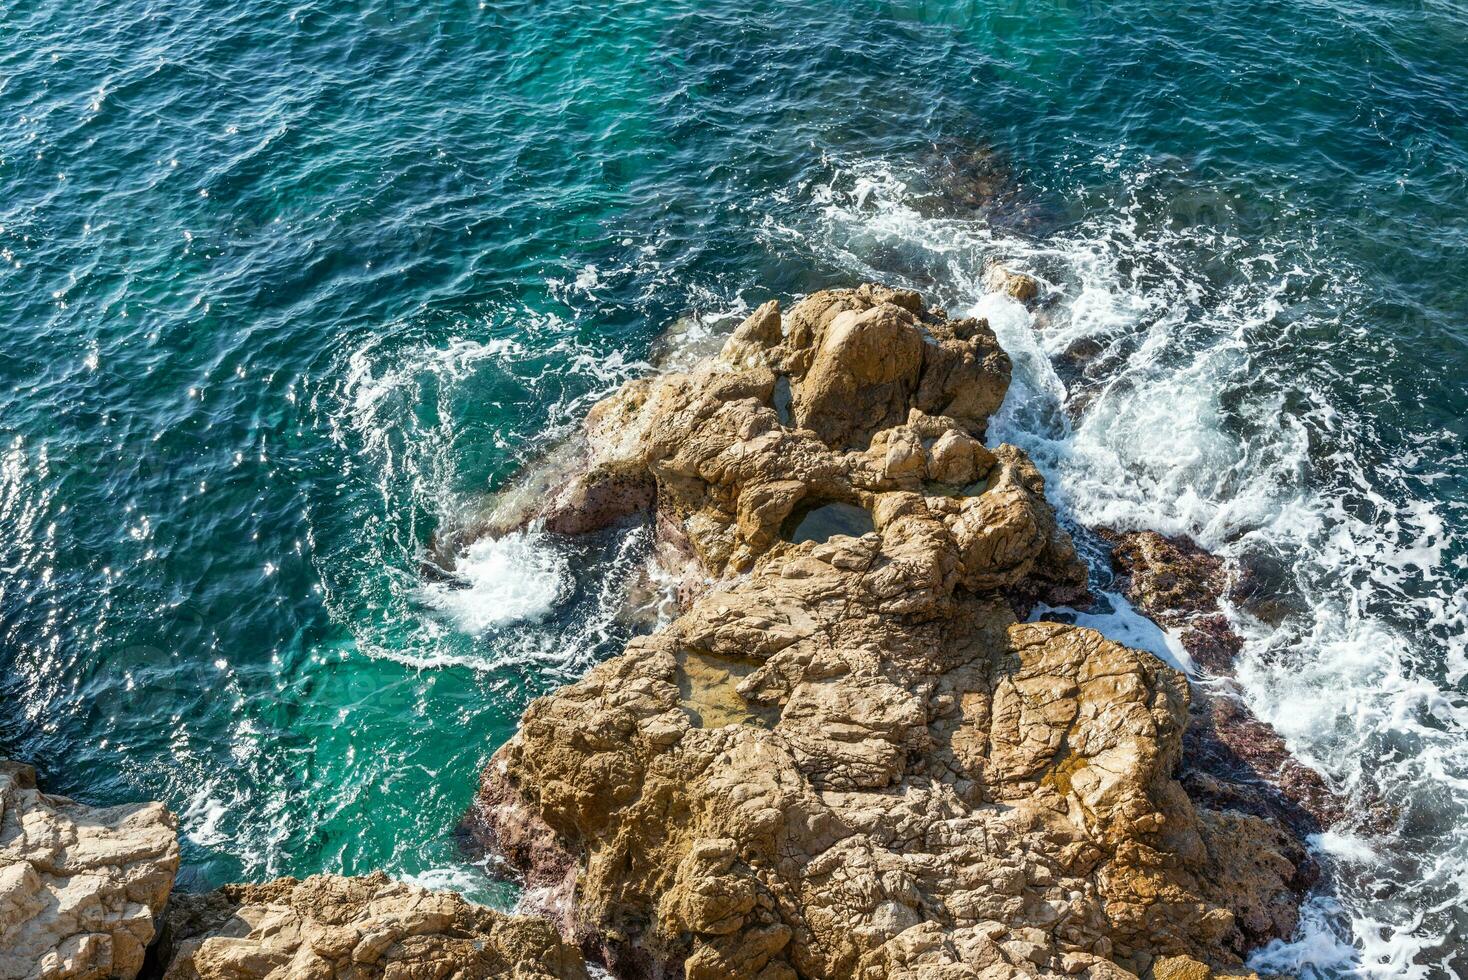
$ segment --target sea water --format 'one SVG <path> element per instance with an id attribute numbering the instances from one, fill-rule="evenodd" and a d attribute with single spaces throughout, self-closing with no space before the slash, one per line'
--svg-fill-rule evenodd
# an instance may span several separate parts
<path id="1" fill-rule="evenodd" d="M 462 854 L 452 833 L 483 764 L 529 702 L 618 650 L 634 626 L 619 614 L 649 537 L 635 528 L 568 543 L 531 532 L 472 546 L 449 578 L 424 572 L 435 545 L 483 514 L 489 494 L 571 431 L 593 400 L 666 355 L 665 330 L 718 332 L 760 301 L 873 279 L 916 288 L 951 312 L 986 316 L 1015 360 L 1015 382 L 991 436 L 1024 446 L 1046 474 L 1050 496 L 1107 581 L 1086 527 L 1156 528 L 1275 572 L 1285 616 L 1274 625 L 1231 611 L 1247 641 L 1239 670 L 1250 704 L 1343 794 L 1397 808 L 1391 833 L 1341 827 L 1314 841 L 1331 874 L 1294 939 L 1259 952 L 1256 966 L 1314 976 L 1445 977 L 1468 972 L 1468 541 L 1468 248 L 1468 9 L 1456 1 L 1220 3 L 866 0 L 833 4 L 247 0 L 0 2 L 0 752 L 37 762 L 49 787 L 97 803 L 161 798 L 181 816 L 185 888 L 319 871 L 388 872 L 504 905 L 514 894 Z M 1035 312 L 983 288 L 995 259 L 1039 276 L 1050 300 Z M 1177 646 L 1112 600 L 1085 621 L 1165 657 Z"/>

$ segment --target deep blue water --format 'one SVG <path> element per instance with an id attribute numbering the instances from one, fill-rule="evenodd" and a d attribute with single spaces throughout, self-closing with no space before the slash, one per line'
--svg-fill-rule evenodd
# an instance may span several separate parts
<path id="1" fill-rule="evenodd" d="M 1344 791 L 1400 803 L 1402 827 L 1377 838 L 1343 828 L 1318 842 L 1334 883 L 1313 901 L 1299 941 L 1264 952 L 1260 964 L 1318 975 L 1463 976 L 1468 969 L 1468 535 L 1468 7 L 1461 3 L 751 3 L 270 2 L 0 2 L 0 751 L 38 761 L 54 788 L 102 803 L 160 797 L 181 813 L 188 887 L 320 870 L 385 869 L 501 901 L 506 894 L 465 863 L 450 835 L 480 764 L 510 732 L 524 703 L 621 646 L 620 591 L 643 543 L 638 535 L 577 545 L 513 538 L 470 555 L 461 589 L 421 578 L 418 565 L 436 530 L 459 527 L 517 467 L 567 431 L 598 393 L 643 371 L 661 333 L 680 318 L 713 332 L 762 299 L 875 278 L 914 285 L 949 307 L 988 314 L 1019 367 L 998 435 L 1031 449 L 1067 519 L 1186 531 L 1225 554 L 1273 557 L 1285 570 L 1297 611 L 1277 629 L 1250 621 L 1243 673 L 1254 707 Z M 1060 298 L 1038 318 L 982 290 L 984 262 L 998 257 L 1041 274 Z M 1081 337 L 1107 350 L 1086 377 L 1061 376 L 1051 362 Z"/>

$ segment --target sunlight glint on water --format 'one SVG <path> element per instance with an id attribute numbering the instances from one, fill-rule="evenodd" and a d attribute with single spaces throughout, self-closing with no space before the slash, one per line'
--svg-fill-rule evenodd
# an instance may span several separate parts
<path id="1" fill-rule="evenodd" d="M 451 834 L 482 765 L 532 697 L 580 674 L 626 641 L 621 597 L 649 542 L 639 530 L 576 543 L 527 538 L 485 549 L 456 582 L 422 574 L 440 534 L 473 523 L 489 493 L 571 430 L 598 395 L 668 359 L 667 328 L 691 351 L 756 303 L 871 278 L 910 284 L 950 309 L 988 316 L 1018 365 L 997 434 L 1031 450 L 1069 520 L 1187 531 L 1221 552 L 1286 570 L 1291 615 L 1276 629 L 1239 617 L 1249 644 L 1240 671 L 1254 707 L 1345 792 L 1401 802 L 1400 831 L 1379 840 L 1339 831 L 1319 843 L 1337 883 L 1313 903 L 1300 940 L 1261 953 L 1259 963 L 1312 975 L 1453 976 L 1468 970 L 1465 689 L 1468 678 L 1468 420 L 1465 242 L 1468 225 L 1468 18 L 1453 4 L 928 3 L 886 0 L 770 6 L 737 0 L 616 5 L 294 0 L 0 3 L 0 290 L 0 751 L 37 762 L 52 789 L 98 803 L 160 798 L 181 815 L 185 888 L 291 873 L 386 870 L 504 904 L 514 897 L 465 860 Z M 1057 299 L 1034 316 L 983 289 L 989 258 L 1029 267 Z M 1155 644 L 1123 611 L 1108 627 Z"/>

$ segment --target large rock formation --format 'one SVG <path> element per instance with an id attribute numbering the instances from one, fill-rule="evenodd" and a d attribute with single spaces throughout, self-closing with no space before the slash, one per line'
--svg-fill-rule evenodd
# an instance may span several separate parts
<path id="1" fill-rule="evenodd" d="M 581 954 L 563 942 L 546 920 L 506 915 L 471 904 L 453 893 L 431 891 L 394 881 L 379 873 L 363 877 L 313 876 L 302 881 L 287 877 L 261 885 L 230 885 L 205 895 L 178 895 L 169 907 L 160 959 L 165 980 L 359 980 L 375 978 L 446 980 L 588 980 Z"/>
<path id="2" fill-rule="evenodd" d="M 720 355 L 690 370 L 632 382 L 591 409 L 575 464 L 559 456 L 548 486 L 529 476 L 534 492 L 514 488 L 487 526 L 492 534 L 538 519 L 552 532 L 588 532 L 656 506 L 662 537 L 713 578 L 750 571 L 757 558 L 776 559 L 788 552 L 804 518 L 839 519 L 843 512 L 870 529 L 874 511 L 903 500 L 937 523 L 956 551 L 964 587 L 974 591 L 1004 590 L 1018 601 L 1033 593 L 1061 603 L 1085 595 L 1086 572 L 1043 498 L 1043 480 L 1028 459 L 1013 446 L 987 450 L 981 439 L 1008 386 L 1010 364 L 984 320 L 948 320 L 938 311 L 925 311 L 916 293 L 868 287 L 817 293 L 782 317 L 777 302 L 766 303 L 737 328 Z"/>
<path id="3" fill-rule="evenodd" d="M 155 922 L 167 902 L 179 861 L 175 819 L 158 803 L 103 808 L 91 807 L 38 791 L 33 768 L 0 759 L 0 980 L 131 980 L 142 967 L 146 948 L 155 936 Z"/>
<path id="4" fill-rule="evenodd" d="M 527 710 L 519 733 L 488 763 L 468 828 L 525 872 L 531 899 L 621 975 L 711 978 L 998 977 L 1060 973 L 1115 977 L 1236 965 L 1250 946 L 1293 929 L 1304 854 L 1291 834 L 1268 817 L 1195 804 L 1177 781 L 1190 696 L 1185 678 L 1152 657 L 1075 626 L 1017 621 L 1034 598 L 1071 602 L 1085 596 L 1085 570 L 1045 500 L 1042 478 L 1018 448 L 984 448 L 985 425 L 1006 391 L 1010 365 L 983 321 L 949 320 L 910 293 L 870 286 L 815 294 L 785 313 L 767 303 L 740 326 L 719 356 L 687 372 L 631 383 L 592 409 L 579 462 L 499 511 L 492 528 L 537 519 L 560 531 L 587 531 L 652 507 L 662 540 L 703 576 L 677 621 Z"/>

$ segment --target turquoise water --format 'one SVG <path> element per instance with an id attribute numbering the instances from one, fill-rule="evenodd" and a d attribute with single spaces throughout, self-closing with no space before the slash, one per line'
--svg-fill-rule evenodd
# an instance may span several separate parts
<path id="1" fill-rule="evenodd" d="M 997 433 L 1032 450 L 1068 520 L 1186 530 L 1223 552 L 1273 562 L 1294 611 L 1277 629 L 1248 621 L 1243 674 L 1253 706 L 1344 791 L 1397 802 L 1402 826 L 1391 835 L 1329 834 L 1318 843 L 1335 883 L 1312 901 L 1302 935 L 1261 954 L 1260 965 L 1320 976 L 1464 976 L 1468 890 L 1468 453 L 1468 9 L 1460 3 L 757 3 L 237 2 L 0 3 L 0 751 L 37 761 L 55 788 L 100 803 L 160 797 L 181 815 L 188 887 L 320 870 L 387 870 L 503 903 L 512 895 L 463 858 L 451 833 L 483 760 L 507 737 L 526 702 L 619 648 L 629 629 L 616 614 L 645 532 L 568 545 L 530 536 L 479 547 L 453 583 L 420 574 L 433 534 L 463 526 L 515 469 L 568 431 L 597 394 L 645 370 L 664 329 L 690 315 L 711 332 L 757 301 L 872 277 L 915 285 L 953 309 L 987 314 L 1017 359 L 1017 382 Z M 989 258 L 1028 266 L 1060 297 L 1037 319 L 980 286 Z M 1060 355 L 1080 338 L 1106 351 L 1079 377 Z"/>

